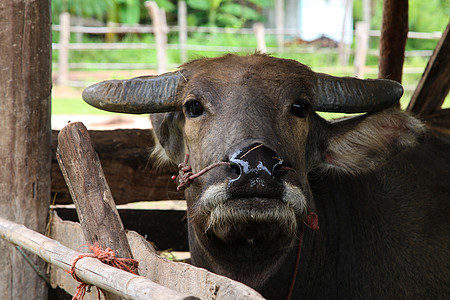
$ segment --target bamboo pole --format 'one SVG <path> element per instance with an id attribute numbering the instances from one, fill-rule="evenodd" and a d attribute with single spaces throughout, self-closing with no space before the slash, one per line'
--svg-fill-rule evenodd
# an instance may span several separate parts
<path id="1" fill-rule="evenodd" d="M 77 261 L 76 266 L 76 274 L 80 279 L 89 284 L 93 285 L 127 299 L 156 299 L 160 300 L 179 299 L 196 299 L 182 293 L 177 292 L 157 284 L 150 280 L 144 277 L 135 275 L 130 273 L 107 265 L 94 258 L 85 257 Z M 29 229 L 22 225 L 0 218 L 0 237 L 5 240 L 26 249 L 32 253 L 37 255 L 47 262 L 65 270 L 69 271 L 71 267 L 73 259 L 80 254 L 43 235 Z"/>

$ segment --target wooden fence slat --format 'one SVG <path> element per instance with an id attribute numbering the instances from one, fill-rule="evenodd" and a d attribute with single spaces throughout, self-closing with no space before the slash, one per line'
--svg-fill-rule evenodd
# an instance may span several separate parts
<path id="1" fill-rule="evenodd" d="M 284 1 L 282 0 L 276 0 L 275 8 L 276 12 L 275 21 L 276 19 L 276 31 L 277 49 L 278 53 L 282 53 L 284 50 L 284 37 L 285 33 L 284 26 L 284 19 L 285 21 L 284 14 Z"/>
<path id="2" fill-rule="evenodd" d="M 441 107 L 450 89 L 450 22 L 449 22 L 429 61 L 423 74 L 407 108 L 407 111 L 410 111 L 421 116 L 425 116 L 437 112 Z"/>
<path id="3" fill-rule="evenodd" d="M 253 25 L 253 27 L 254 31 L 257 42 L 257 50 L 261 52 L 262 53 L 267 53 L 267 49 L 265 39 L 265 33 L 264 24 L 260 22 L 258 22 Z"/>
<path id="4" fill-rule="evenodd" d="M 359 78 L 364 78 L 365 70 L 365 66 L 368 48 L 369 36 L 368 37 L 369 25 L 367 22 L 357 22 L 355 31 L 356 35 L 356 49 L 354 62 L 355 68 L 355 75 Z"/>
<path id="5" fill-rule="evenodd" d="M 187 6 L 186 1 L 178 1 L 178 13 L 179 35 L 179 40 L 180 54 L 181 62 L 184 63 L 188 60 L 186 45 L 187 43 L 187 27 L 188 29 L 187 20 Z"/>
<path id="6" fill-rule="evenodd" d="M 60 15 L 60 22 L 61 26 L 59 40 L 59 45 L 58 68 L 58 72 L 57 83 L 61 85 L 65 85 L 68 81 L 69 71 L 69 56 L 70 34 L 70 14 L 67 12 L 65 12 Z"/>
<path id="7" fill-rule="evenodd" d="M 172 249 L 172 251 L 189 251 L 187 232 L 186 210 L 164 210 L 156 209 L 154 210 L 119 208 L 118 211 L 124 225 L 127 230 L 133 230 L 144 236 L 156 246 L 158 250 L 163 250 Z M 79 222 L 75 208 L 67 208 L 57 207 L 53 209 L 58 213 L 58 215 L 61 219 L 74 222 Z"/>
<path id="8" fill-rule="evenodd" d="M 163 73 L 167 71 L 167 36 L 168 28 L 166 22 L 165 14 L 164 10 L 160 9 L 155 1 L 146 1 L 145 5 L 151 18 L 154 27 L 154 31 L 157 51 L 158 71 L 159 74 Z"/>
<path id="9" fill-rule="evenodd" d="M 79 278 L 85 282 L 94 285 L 128 299 L 168 299 L 186 299 L 189 295 L 174 291 L 158 284 L 145 277 L 135 275 L 130 273 L 107 265 L 94 258 L 87 257 L 79 260 L 76 265 L 76 273 Z M 76 252 L 62 245 L 61 243 L 29 229 L 22 225 L 0 218 L 0 237 L 5 240 L 21 247 L 39 256 L 46 261 L 58 267 L 68 271 L 71 267 L 72 261 L 79 253 Z M 42 297 L 39 296 L 32 299 L 39 299 Z"/>

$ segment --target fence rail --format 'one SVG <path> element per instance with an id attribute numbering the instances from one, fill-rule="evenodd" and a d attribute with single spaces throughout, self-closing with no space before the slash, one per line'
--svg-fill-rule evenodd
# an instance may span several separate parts
<path id="1" fill-rule="evenodd" d="M 341 45 L 335 48 L 299 47 L 285 47 L 285 37 L 301 37 L 301 30 L 294 28 L 265 28 L 262 24 L 249 28 L 190 27 L 186 23 L 186 10 L 181 8 L 184 2 L 180 1 L 179 17 L 179 24 L 171 27 L 166 24 L 164 11 L 158 8 L 155 3 L 145 2 L 153 21 L 153 26 L 147 25 L 138 25 L 132 26 L 117 24 L 105 27 L 70 26 L 70 17 L 67 13 L 60 16 L 60 25 L 53 25 L 51 30 L 60 32 L 60 41 L 52 45 L 53 50 L 59 51 L 58 74 L 57 83 L 65 85 L 71 84 L 68 79 L 68 75 L 71 68 L 80 69 L 84 68 L 117 69 L 157 68 L 158 73 L 165 72 L 167 68 L 175 67 L 175 65 L 167 65 L 167 50 L 180 50 L 181 63 L 187 61 L 187 51 L 200 52 L 204 51 L 219 52 L 251 52 L 258 50 L 263 52 L 278 53 L 282 52 L 286 53 L 305 54 L 311 53 L 338 54 L 347 58 L 343 65 L 348 64 L 348 53 L 355 54 L 355 65 L 354 74 L 360 77 L 371 72 L 365 65 L 367 55 L 378 56 L 379 52 L 375 49 L 368 49 L 368 43 L 369 37 L 380 37 L 381 33 L 379 30 L 369 30 L 368 26 L 357 26 L 355 33 L 356 40 L 355 51 L 350 50 L 350 45 Z M 157 51 L 157 64 L 127 63 L 69 63 L 69 51 L 104 50 L 122 50 L 125 49 L 149 49 Z M 255 47 L 241 46 L 216 46 L 187 44 L 187 35 L 194 32 L 201 33 L 214 33 L 252 35 L 256 37 Z M 69 43 L 71 33 L 86 34 L 133 33 L 143 33 L 155 35 L 156 43 Z M 442 32 L 408 32 L 408 38 L 417 39 L 438 40 L 441 36 Z M 415 50 L 413 51 L 406 51 L 405 56 L 409 57 L 413 56 L 430 57 L 433 50 Z M 276 36 L 277 47 L 266 47 L 265 36 Z M 179 42 L 175 44 L 167 44 L 167 35 L 172 33 L 178 34 Z M 358 27 L 363 29 L 358 32 Z"/>

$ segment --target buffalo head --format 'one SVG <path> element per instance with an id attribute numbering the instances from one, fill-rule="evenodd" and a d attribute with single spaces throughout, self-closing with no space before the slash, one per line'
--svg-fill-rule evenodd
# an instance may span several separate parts
<path id="1" fill-rule="evenodd" d="M 363 80 L 347 77 L 336 77 L 315 72 L 297 61 L 276 58 L 260 54 L 247 56 L 228 55 L 217 58 L 195 60 L 184 65 L 177 71 L 157 76 L 140 77 L 127 80 L 112 80 L 98 83 L 83 91 L 83 100 L 101 109 L 125 113 L 149 113 L 159 145 L 156 151 L 161 158 L 176 164 L 183 161 L 186 154 L 190 155 L 189 163 L 195 172 L 217 162 L 226 162 L 193 181 L 186 191 L 191 252 L 193 263 L 242 281 L 256 288 L 262 285 L 283 260 L 288 249 L 292 248 L 299 234 L 299 228 L 309 213 L 315 210 L 314 197 L 309 184 L 308 175 L 314 170 L 322 169 L 356 174 L 371 171 L 394 154 L 415 144 L 423 126 L 415 119 L 395 109 L 387 109 L 398 101 L 403 92 L 401 85 L 391 80 Z M 316 115 L 316 111 L 368 114 L 337 122 L 329 122 Z"/>

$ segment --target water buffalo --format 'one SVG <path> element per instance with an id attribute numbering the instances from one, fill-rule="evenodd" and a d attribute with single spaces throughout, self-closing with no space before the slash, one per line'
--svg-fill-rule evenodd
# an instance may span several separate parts
<path id="1" fill-rule="evenodd" d="M 256 53 L 248 56 L 227 55 L 217 58 L 204 58 L 182 65 L 178 71 L 161 75 L 101 82 L 86 89 L 82 96 L 87 102 L 101 109 L 125 113 L 149 113 L 159 145 L 156 152 L 160 159 L 176 164 L 188 160 L 180 166 L 180 189 L 186 188 L 190 250 L 193 264 L 240 281 L 254 288 L 270 299 L 363 299 L 374 298 L 403 299 L 448 298 L 450 294 L 449 200 L 450 196 L 450 148 L 448 142 L 437 137 L 418 119 L 391 106 L 403 95 L 401 84 L 388 80 L 363 80 L 317 73 L 299 62 Z M 320 117 L 315 111 L 365 113 L 358 116 L 330 122 Z M 209 166 L 209 171 L 199 176 L 195 173 Z"/>

